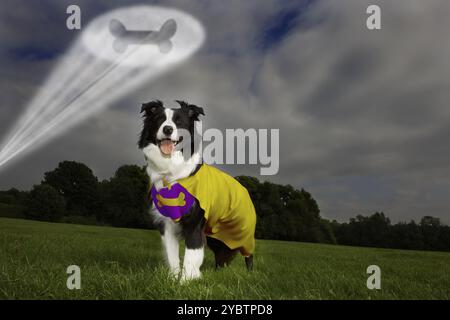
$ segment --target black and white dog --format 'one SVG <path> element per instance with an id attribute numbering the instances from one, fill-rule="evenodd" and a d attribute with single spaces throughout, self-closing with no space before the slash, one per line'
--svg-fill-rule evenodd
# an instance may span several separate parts
<path id="1" fill-rule="evenodd" d="M 194 177 L 207 169 L 216 172 L 225 179 L 220 188 L 231 188 L 241 190 L 236 193 L 238 200 L 233 200 L 233 204 L 227 204 L 227 211 L 233 210 L 233 218 L 220 218 L 214 219 L 212 212 L 205 218 L 205 211 L 200 204 L 198 198 L 194 197 L 194 201 L 188 212 L 178 219 L 161 214 L 153 199 L 151 212 L 154 222 L 159 228 L 166 255 L 166 259 L 172 275 L 178 276 L 181 270 L 181 280 L 184 281 L 201 277 L 200 267 L 203 261 L 205 243 L 215 252 L 216 269 L 229 263 L 239 249 L 245 257 L 247 268 L 251 271 L 253 264 L 254 231 L 256 220 L 253 206 L 247 192 L 237 181 L 218 170 L 202 163 L 198 145 L 194 143 L 196 137 L 202 135 L 197 126 L 200 122 L 199 116 L 204 114 L 203 108 L 181 101 L 177 101 L 181 108 L 165 108 L 160 100 L 156 100 L 142 105 L 142 111 L 144 118 L 143 127 L 138 144 L 139 148 L 143 151 L 147 164 L 147 171 L 155 193 L 169 185 L 190 177 Z M 235 245 L 231 248 L 211 233 L 216 224 L 225 223 L 242 231 L 242 235 L 232 233 L 233 237 L 242 237 L 249 245 L 250 249 L 244 250 Z M 182 269 L 180 269 L 179 242 L 182 238 L 185 242 L 185 254 Z M 241 203 L 245 204 L 244 210 L 235 207 Z M 242 226 L 244 220 L 248 221 L 246 226 Z M 219 226 L 224 230 L 228 226 Z M 186 147 L 190 152 L 186 154 Z M 183 205 L 185 203 L 183 194 Z"/>

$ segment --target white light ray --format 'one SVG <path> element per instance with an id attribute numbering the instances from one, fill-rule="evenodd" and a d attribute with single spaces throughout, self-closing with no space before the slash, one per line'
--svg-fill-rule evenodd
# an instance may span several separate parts
<path id="1" fill-rule="evenodd" d="M 102 15 L 92 21 L 58 64 L 41 89 L 29 103 L 25 111 L 11 131 L 0 152 L 0 168 L 18 156 L 27 154 L 91 116 L 101 111 L 116 100 L 125 96 L 143 84 L 185 60 L 200 48 L 205 38 L 205 32 L 201 24 L 193 17 L 178 10 L 152 6 L 135 6 L 115 10 Z M 109 29 L 109 22 L 114 19 L 120 21 L 129 30 L 158 31 L 163 24 L 170 19 L 175 20 L 177 28 L 175 34 L 170 39 L 172 46 L 170 51 L 161 52 L 157 45 L 133 43 L 128 45 L 125 52 L 119 54 L 112 46 L 114 38 Z"/>

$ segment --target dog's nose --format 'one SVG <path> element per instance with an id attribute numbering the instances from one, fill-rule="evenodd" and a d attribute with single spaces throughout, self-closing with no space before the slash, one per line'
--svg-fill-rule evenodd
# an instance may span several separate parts
<path id="1" fill-rule="evenodd" d="M 164 126 L 163 129 L 163 133 L 166 135 L 171 135 L 173 131 L 173 127 L 171 126 Z"/>

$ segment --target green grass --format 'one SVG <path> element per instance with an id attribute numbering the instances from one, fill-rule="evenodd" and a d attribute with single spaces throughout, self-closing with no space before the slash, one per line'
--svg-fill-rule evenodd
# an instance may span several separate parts
<path id="1" fill-rule="evenodd" d="M 45 223 L 25 220 L 0 218 L 0 298 L 5 299 L 450 299 L 450 253 L 411 251 L 351 247 L 276 241 L 258 240 L 255 258 L 255 271 L 246 272 L 243 257 L 237 257 L 230 267 L 218 271 L 214 270 L 213 256 L 208 249 L 202 269 L 203 278 L 186 284 L 180 284 L 169 277 L 162 261 L 162 254 L 159 236 L 156 231 Z M 373 264 L 380 266 L 382 273 L 382 290 L 368 290 L 366 286 L 366 267 Z M 70 290 L 66 289 L 66 268 L 73 263 L 81 267 L 82 290 Z"/>

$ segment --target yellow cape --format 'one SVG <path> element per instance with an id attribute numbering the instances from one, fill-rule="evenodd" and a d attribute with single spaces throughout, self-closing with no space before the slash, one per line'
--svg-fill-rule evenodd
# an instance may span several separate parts
<path id="1" fill-rule="evenodd" d="M 193 176 L 187 177 L 177 181 L 199 201 L 200 206 L 204 211 L 204 216 L 206 220 L 206 234 L 225 243 L 231 249 L 239 249 L 242 255 L 247 256 L 253 254 L 255 246 L 255 241 L 254 237 L 256 222 L 256 214 L 253 204 L 246 188 L 242 186 L 239 182 L 232 177 L 216 168 L 209 165 L 203 164 L 200 168 Z"/>

